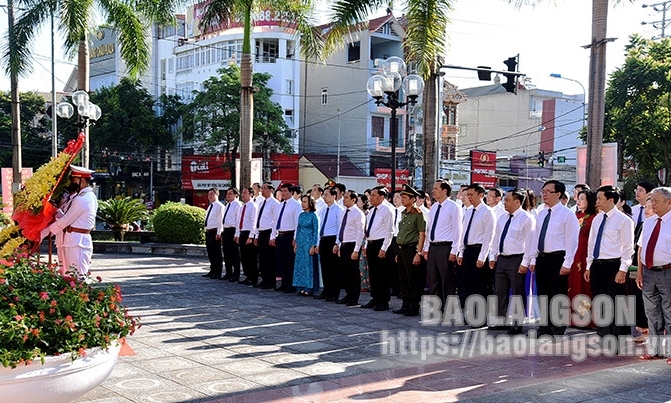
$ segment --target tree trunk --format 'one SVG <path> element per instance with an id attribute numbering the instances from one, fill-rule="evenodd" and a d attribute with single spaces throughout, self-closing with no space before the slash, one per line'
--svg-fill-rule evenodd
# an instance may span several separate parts
<path id="1" fill-rule="evenodd" d="M 20 98 L 18 84 L 18 72 L 14 62 L 10 61 L 10 82 L 11 96 L 10 94 L 11 110 L 12 162 L 13 174 L 12 179 L 12 193 L 17 193 L 20 189 L 22 180 L 21 176 L 22 166 L 22 150 L 21 137 L 20 114 Z M 9 0 L 7 8 L 8 12 L 8 19 L 9 27 L 8 29 L 10 42 L 14 36 L 14 0 Z M 10 55 L 10 59 L 14 55 Z"/>
<path id="2" fill-rule="evenodd" d="M 434 71 L 425 82 L 425 86 L 423 96 L 423 134 L 424 138 L 423 151 L 422 188 L 429 189 L 438 177 L 437 171 L 439 150 L 438 149 L 438 110 L 439 84 L 438 86 L 439 77 Z"/>
<path id="3" fill-rule="evenodd" d="M 79 41 L 78 60 L 77 84 L 78 90 L 89 92 L 89 55 L 88 42 L 86 36 Z M 82 130 L 85 136 L 85 141 L 82 148 L 82 166 L 89 169 L 89 157 L 90 153 L 89 138 L 89 128 L 87 123 Z"/>
<path id="4" fill-rule="evenodd" d="M 251 170 L 252 150 L 253 128 L 253 89 L 252 85 L 253 69 L 253 65 L 251 47 L 251 7 L 245 11 L 245 21 L 240 75 L 241 73 L 241 96 L 240 119 L 240 188 L 244 187 L 251 186 Z"/>
<path id="5" fill-rule="evenodd" d="M 606 40 L 607 28 L 608 0 L 593 0 L 592 40 L 590 54 L 590 66 L 588 108 L 587 143 L 587 157 L 586 176 L 587 184 L 594 189 L 598 188 L 601 184 L 601 168 L 605 105 L 606 58 Z"/>

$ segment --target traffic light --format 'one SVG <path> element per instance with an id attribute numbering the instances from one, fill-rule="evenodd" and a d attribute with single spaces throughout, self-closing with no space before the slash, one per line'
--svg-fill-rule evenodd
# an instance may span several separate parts
<path id="1" fill-rule="evenodd" d="M 545 165 L 546 160 L 545 159 L 545 155 L 544 151 L 540 151 L 538 157 L 538 166 L 540 167 L 544 167 Z"/>
<path id="2" fill-rule="evenodd" d="M 517 80 L 518 76 L 515 74 L 511 74 L 503 73 L 504 77 L 506 78 L 506 82 L 502 86 L 507 90 L 505 91 L 517 94 Z M 503 62 L 507 67 L 507 71 L 512 72 L 517 72 L 518 59 L 519 55 L 509 58 Z"/>
<path id="3" fill-rule="evenodd" d="M 557 162 L 560 163 L 565 163 L 566 159 L 566 157 L 564 156 L 558 156 L 557 158 Z"/>

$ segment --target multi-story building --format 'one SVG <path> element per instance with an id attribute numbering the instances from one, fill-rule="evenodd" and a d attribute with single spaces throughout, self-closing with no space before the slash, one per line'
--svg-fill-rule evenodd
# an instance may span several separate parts
<path id="1" fill-rule="evenodd" d="M 541 181 L 551 177 L 575 184 L 576 160 L 576 147 L 583 144 L 578 135 L 585 124 L 585 107 L 583 95 L 574 96 L 552 91 L 520 86 L 516 94 L 507 92 L 500 84 L 459 90 L 467 96 L 468 100 L 458 105 L 458 160 L 467 159 L 470 150 L 496 151 L 497 165 L 497 175 L 501 186 L 530 187 L 535 190 L 540 190 Z M 444 165 L 445 169 L 454 164 L 447 160 Z M 542 151 L 544 162 L 539 161 Z"/>
<path id="2" fill-rule="evenodd" d="M 402 41 L 405 34 L 402 24 L 391 14 L 370 20 L 351 32 L 343 49 L 337 52 L 322 64 L 306 64 L 301 68 L 302 97 L 306 100 L 300 113 L 303 124 L 300 130 L 299 150 L 301 154 L 343 154 L 366 174 L 373 176 L 381 169 L 389 170 L 391 161 L 390 132 L 390 109 L 383 106 L 377 106 L 365 89 L 368 79 L 381 71 L 381 63 L 390 56 L 404 57 Z M 406 110 L 401 108 L 397 110 L 398 124 L 398 146 L 396 150 L 399 160 L 405 151 L 407 127 Z M 322 27 L 323 33 L 329 30 L 328 25 Z"/>

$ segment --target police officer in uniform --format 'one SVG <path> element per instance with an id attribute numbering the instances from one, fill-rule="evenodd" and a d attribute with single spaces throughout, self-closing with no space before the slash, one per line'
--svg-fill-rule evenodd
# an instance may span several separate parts
<path id="1" fill-rule="evenodd" d="M 400 219 L 397 239 L 398 247 L 398 252 L 396 259 L 399 264 L 399 280 L 403 302 L 402 307 L 392 313 L 408 316 L 417 316 L 419 312 L 419 305 L 425 281 L 424 270 L 424 265 L 421 253 L 425 240 L 426 219 L 424 214 L 414 204 L 419 194 L 416 190 L 405 184 L 401 194 L 402 204 L 405 208 Z"/>

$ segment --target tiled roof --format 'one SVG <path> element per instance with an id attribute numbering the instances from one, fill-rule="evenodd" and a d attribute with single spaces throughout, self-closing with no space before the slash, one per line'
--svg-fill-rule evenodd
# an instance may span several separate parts
<path id="1" fill-rule="evenodd" d="M 337 155 L 331 154 L 304 154 L 303 156 L 308 160 L 324 175 L 328 178 L 335 178 L 337 175 L 337 163 L 338 159 Z M 340 155 L 340 176 L 351 176 L 366 177 L 368 176 L 345 155 Z"/>

